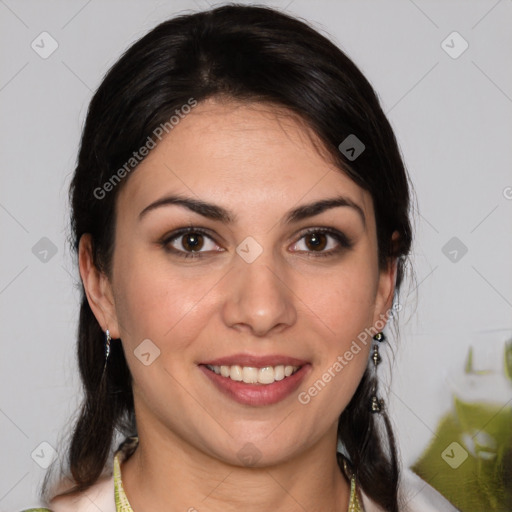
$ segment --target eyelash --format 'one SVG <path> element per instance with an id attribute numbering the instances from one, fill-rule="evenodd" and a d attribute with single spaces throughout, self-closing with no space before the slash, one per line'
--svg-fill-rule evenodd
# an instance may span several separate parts
<path id="1" fill-rule="evenodd" d="M 306 251 L 307 257 L 331 257 L 336 255 L 345 250 L 353 248 L 353 243 L 344 233 L 328 228 L 311 228 L 302 234 L 296 243 L 305 237 L 312 234 L 323 234 L 331 236 L 339 243 L 339 247 L 326 251 L 316 252 L 318 251 Z M 176 249 L 170 246 L 170 243 L 179 238 L 191 233 L 204 235 L 214 242 L 215 242 L 211 236 L 205 229 L 190 227 L 177 230 L 164 238 L 158 243 L 168 252 L 183 258 L 200 258 L 204 257 L 201 252 L 188 252 Z"/>

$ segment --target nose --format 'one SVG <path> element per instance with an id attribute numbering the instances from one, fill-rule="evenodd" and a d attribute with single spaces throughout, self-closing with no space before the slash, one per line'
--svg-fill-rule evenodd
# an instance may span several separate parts
<path id="1" fill-rule="evenodd" d="M 297 313 L 294 301 L 295 297 L 291 285 L 290 279 L 284 268 L 271 259 L 271 255 L 264 252 L 254 262 L 248 263 L 239 257 L 235 257 L 234 267 L 228 275 L 224 285 L 224 302 L 222 311 L 223 319 L 226 325 L 242 332 L 246 331 L 258 337 L 268 336 L 272 333 L 280 332 L 296 322 Z"/>

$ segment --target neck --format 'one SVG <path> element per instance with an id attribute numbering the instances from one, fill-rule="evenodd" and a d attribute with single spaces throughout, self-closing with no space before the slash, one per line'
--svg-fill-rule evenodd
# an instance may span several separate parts
<path id="1" fill-rule="evenodd" d="M 324 438 L 304 452 L 282 463 L 262 468 L 232 466 L 209 456 L 172 436 L 160 437 L 150 435 L 139 427 L 139 445 L 131 457 L 121 465 L 122 481 L 128 499 L 134 511 L 145 510 L 160 512 L 178 510 L 192 512 L 232 512 L 236 511 L 257 512 L 268 510 L 279 512 L 288 512 L 300 510 L 330 512 L 343 512 L 348 509 L 350 486 L 338 465 L 336 457 L 336 437 Z M 333 428 L 334 437 L 337 431 Z"/>

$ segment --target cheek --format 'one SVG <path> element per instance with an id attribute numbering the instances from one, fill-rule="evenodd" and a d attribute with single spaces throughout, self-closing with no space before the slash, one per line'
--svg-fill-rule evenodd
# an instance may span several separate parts
<path id="1" fill-rule="evenodd" d="M 314 326 L 314 331 L 320 334 L 317 339 L 318 347 L 315 351 L 316 362 L 315 369 L 299 396 L 301 403 L 311 402 L 311 411 L 318 411 L 312 416 L 325 415 L 322 420 L 327 424 L 335 421 L 351 400 L 368 365 L 372 339 L 364 330 L 372 326 L 373 306 L 372 282 L 354 274 L 333 278 L 327 283 L 323 293 L 319 292 L 311 297 L 311 310 L 317 314 L 309 314 L 309 320 Z"/>
<path id="2" fill-rule="evenodd" d="M 370 326 L 373 318 L 376 295 L 377 274 L 372 266 L 364 261 L 358 261 L 354 258 L 351 263 L 321 275 L 316 275 L 314 279 L 302 279 L 300 296 L 308 307 L 328 329 L 330 333 L 338 339 L 345 340 L 357 336 L 361 330 Z"/>
<path id="3" fill-rule="evenodd" d="M 131 345 L 136 345 L 146 338 L 153 340 L 161 350 L 171 340 L 174 349 L 189 343 L 181 335 L 185 324 L 187 339 L 194 335 L 194 326 L 201 326 L 196 316 L 206 314 L 208 307 L 208 291 L 216 283 L 212 276 L 186 277 L 178 270 L 173 270 L 164 259 L 152 258 L 146 253 L 133 250 L 121 255 L 117 261 L 118 275 L 123 276 L 115 283 L 116 311 L 123 340 Z M 179 332 L 180 336 L 175 335 Z"/>

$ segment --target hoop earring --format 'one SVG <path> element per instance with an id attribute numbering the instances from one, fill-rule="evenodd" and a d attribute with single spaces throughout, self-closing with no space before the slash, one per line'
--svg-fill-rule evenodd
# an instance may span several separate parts
<path id="1" fill-rule="evenodd" d="M 386 340 L 386 338 L 382 332 L 378 332 L 373 338 L 378 343 L 374 344 L 373 348 L 372 359 L 374 366 L 374 371 L 376 375 L 377 370 L 377 366 L 381 363 L 382 359 L 379 353 L 379 347 L 378 345 Z M 377 385 L 373 385 L 370 409 L 372 413 L 380 413 L 384 406 L 384 400 L 378 398 L 377 393 Z"/>
<path id="2" fill-rule="evenodd" d="M 108 359 L 110 354 L 110 345 L 111 339 L 112 339 L 108 328 L 105 333 L 105 360 L 103 372 L 104 374 L 106 369 Z"/>

